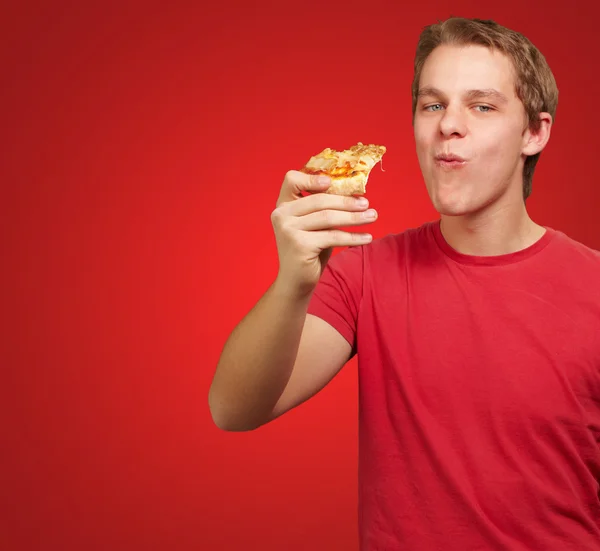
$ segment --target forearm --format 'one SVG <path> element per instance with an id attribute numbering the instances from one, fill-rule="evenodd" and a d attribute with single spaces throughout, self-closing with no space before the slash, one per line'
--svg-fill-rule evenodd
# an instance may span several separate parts
<path id="1" fill-rule="evenodd" d="M 266 421 L 284 390 L 290 378 L 297 355 L 310 296 L 295 296 L 276 281 L 233 331 L 224 346 L 209 393 L 209 405 L 215 424 L 226 430 L 248 430 L 259 426 Z"/>

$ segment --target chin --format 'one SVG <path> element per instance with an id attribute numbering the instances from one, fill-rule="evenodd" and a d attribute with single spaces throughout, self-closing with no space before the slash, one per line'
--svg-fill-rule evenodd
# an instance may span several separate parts
<path id="1" fill-rule="evenodd" d="M 483 212 L 493 203 L 493 199 L 488 199 L 487 201 L 475 200 L 471 200 L 467 197 L 456 197 L 451 200 L 447 197 L 442 200 L 439 196 L 436 198 L 432 198 L 432 203 L 435 209 L 440 215 L 452 217 L 476 215 Z"/>
<path id="2" fill-rule="evenodd" d="M 434 202 L 434 207 L 437 212 L 441 215 L 445 216 L 454 217 L 467 215 L 477 211 L 475 209 L 471 209 L 464 207 L 456 205 L 436 205 Z"/>
<path id="3" fill-rule="evenodd" d="M 434 208 L 439 214 L 447 216 L 459 216 L 471 213 L 475 210 L 468 199 L 465 195 L 458 190 L 451 191 L 447 189 L 443 190 L 436 186 L 433 191 L 429 192 L 430 199 Z"/>
<path id="4" fill-rule="evenodd" d="M 483 196 L 473 187 L 464 181 L 442 182 L 434 180 L 427 188 L 430 199 L 434 208 L 440 215 L 456 217 L 475 214 L 483 210 L 493 202 L 495 196 L 491 195 Z"/>

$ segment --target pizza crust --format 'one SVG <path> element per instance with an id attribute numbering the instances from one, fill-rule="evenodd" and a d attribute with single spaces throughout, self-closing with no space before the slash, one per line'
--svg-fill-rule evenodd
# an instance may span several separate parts
<path id="1" fill-rule="evenodd" d="M 381 160 L 386 151 L 386 146 L 372 144 L 364 145 L 360 142 L 347 150 L 339 151 L 327 148 L 311 158 L 301 171 L 307 174 L 326 175 L 331 178 L 332 184 L 324 193 L 342 195 L 365 195 L 369 175 L 374 166 Z"/>

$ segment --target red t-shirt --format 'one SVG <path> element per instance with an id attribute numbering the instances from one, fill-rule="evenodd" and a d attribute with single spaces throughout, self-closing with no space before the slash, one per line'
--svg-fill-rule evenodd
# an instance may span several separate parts
<path id="1" fill-rule="evenodd" d="M 405 550 L 410 551 L 599 551 L 600 543 L 600 254 L 550 227 L 537 243 L 516 253 L 492 257 L 460 255 L 443 238 L 438 221 L 373 241 L 370 245 L 345 249 L 331 258 L 314 293 L 308 312 L 327 321 L 351 344 L 358 357 L 359 387 L 359 526 L 361 551 Z"/>

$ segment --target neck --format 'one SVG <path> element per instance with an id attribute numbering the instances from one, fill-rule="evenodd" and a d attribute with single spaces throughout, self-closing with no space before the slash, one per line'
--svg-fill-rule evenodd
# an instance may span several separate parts
<path id="1" fill-rule="evenodd" d="M 451 247 L 460 253 L 467 255 L 480 256 L 496 256 L 513 253 L 524 249 L 532 245 L 542 237 L 547 230 L 532 221 L 527 212 L 523 200 L 517 203 L 475 213 L 459 216 L 452 216 L 442 215 L 440 228 L 444 238 Z"/>

